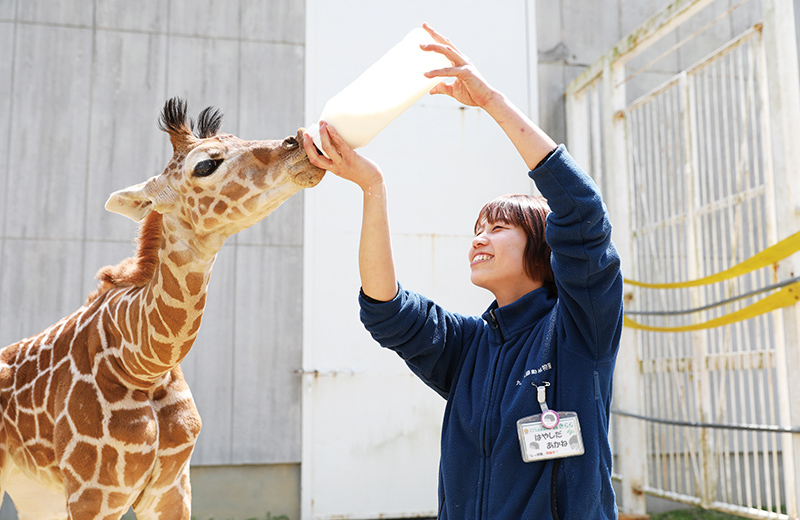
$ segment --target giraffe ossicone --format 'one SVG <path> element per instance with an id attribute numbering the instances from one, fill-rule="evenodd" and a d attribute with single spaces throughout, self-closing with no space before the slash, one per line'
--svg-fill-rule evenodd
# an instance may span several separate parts
<path id="1" fill-rule="evenodd" d="M 301 145 L 303 131 L 279 141 L 247 141 L 219 132 L 222 115 L 211 107 L 202 111 L 195 126 L 187 117 L 186 102 L 175 97 L 164 104 L 159 127 L 169 134 L 174 152 L 163 173 L 111 195 L 105 208 L 141 222 L 135 256 L 98 271 L 99 285 L 81 308 L 39 333 L 0 350 L 0 491 L 9 493 L 21 519 L 64 520 L 117 520 L 132 506 L 139 520 L 167 518 L 189 520 L 191 510 L 189 461 L 202 422 L 179 366 L 197 337 L 206 300 L 206 290 L 215 256 L 228 237 L 260 221 L 296 192 L 318 184 L 326 172 L 310 164 Z"/>

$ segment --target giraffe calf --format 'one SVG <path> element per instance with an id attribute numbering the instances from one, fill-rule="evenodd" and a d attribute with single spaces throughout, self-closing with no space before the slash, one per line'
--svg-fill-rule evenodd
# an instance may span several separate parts
<path id="1" fill-rule="evenodd" d="M 201 112 L 196 127 L 188 120 L 185 101 L 175 98 L 167 101 L 160 118 L 160 128 L 169 134 L 174 154 L 163 173 L 111 195 L 105 208 L 141 222 L 136 256 L 98 272 L 99 286 L 82 307 L 38 334 L 0 350 L 0 493 L 9 492 L 21 520 L 117 520 L 132 506 L 138 519 L 190 519 L 191 506 L 189 460 L 202 423 L 179 366 L 197 337 L 206 300 L 206 292 L 215 256 L 228 237 L 260 221 L 296 192 L 319 183 L 325 172 L 309 163 L 301 144 L 303 131 L 278 141 L 247 141 L 220 132 L 221 114 L 210 107 Z"/>

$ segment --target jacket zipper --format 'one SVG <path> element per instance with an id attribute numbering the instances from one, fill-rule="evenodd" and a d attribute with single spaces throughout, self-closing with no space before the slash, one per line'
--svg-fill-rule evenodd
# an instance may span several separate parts
<path id="1" fill-rule="evenodd" d="M 493 309 L 489 311 L 491 327 L 497 331 L 500 337 L 500 343 L 495 357 L 492 361 L 488 391 L 486 398 L 486 405 L 483 417 L 482 446 L 485 460 L 483 470 L 483 489 L 480 494 L 478 515 L 480 519 L 483 515 L 485 505 L 483 500 L 488 484 L 487 479 L 489 474 L 487 467 L 489 464 L 489 448 L 488 444 L 489 430 L 489 416 L 492 411 L 491 407 L 495 392 L 495 387 L 499 362 L 502 352 L 502 347 L 505 342 L 505 339 L 499 326 L 499 323 Z"/>
<path id="2" fill-rule="evenodd" d="M 495 314 L 495 309 L 490 309 L 489 314 L 491 323 L 491 327 L 496 330 L 500 336 L 501 344 L 505 343 L 505 339 L 502 330 L 499 326 L 499 323 Z"/>

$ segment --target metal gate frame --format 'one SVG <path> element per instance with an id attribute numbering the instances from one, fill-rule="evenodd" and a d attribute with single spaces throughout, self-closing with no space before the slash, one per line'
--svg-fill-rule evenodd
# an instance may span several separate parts
<path id="1" fill-rule="evenodd" d="M 711 4 L 712 0 L 680 0 L 670 3 L 615 46 L 567 87 L 568 144 L 574 157 L 588 168 L 604 193 L 615 227 L 614 240 L 621 254 L 624 273 L 636 273 L 636 241 L 633 235 L 636 219 L 631 201 L 637 188 L 628 182 L 633 179 L 630 149 L 633 138 L 628 132 L 631 109 L 626 100 L 626 64 L 680 25 Z M 759 509 L 765 505 L 751 499 L 733 501 L 730 495 L 719 501 L 718 475 L 714 474 L 714 436 L 709 428 L 697 428 L 700 449 L 688 463 L 694 470 L 685 470 L 683 478 L 696 481 L 680 494 L 649 480 L 648 465 L 655 449 L 653 430 L 648 430 L 643 399 L 645 392 L 643 333 L 626 328 L 623 333 L 615 380 L 614 409 L 628 412 L 614 416 L 615 432 L 625 432 L 625 441 L 615 443 L 623 509 L 631 513 L 645 513 L 645 493 L 754 518 L 798 518 L 798 480 L 796 476 L 800 463 L 800 434 L 780 433 L 780 450 L 774 448 L 771 472 L 779 472 L 785 493 L 776 493 L 780 504 L 768 504 L 772 512 Z M 763 22 L 758 37 L 763 39 L 761 57 L 767 78 L 759 87 L 765 101 L 765 158 L 773 178 L 764 185 L 774 225 L 769 228 L 767 246 L 800 230 L 800 176 L 797 171 L 800 160 L 800 148 L 791 139 L 800 136 L 800 83 L 793 0 L 763 0 L 762 9 Z M 800 367 L 800 304 L 772 313 L 770 327 L 775 333 L 773 362 L 777 383 L 776 423 L 787 432 L 800 425 L 800 400 L 788 398 L 800 392 L 800 380 L 789 376 L 789 367 Z M 711 407 L 707 335 L 694 334 L 692 359 L 699 370 L 689 373 L 697 410 L 691 416 L 708 425 Z M 800 255 L 794 255 L 774 266 L 775 279 L 782 280 L 800 274 Z M 687 258 L 699 258 L 701 246 L 689 227 L 685 241 Z M 689 154 L 679 170 L 691 175 L 693 157 Z M 688 71 L 683 71 L 678 86 L 687 94 Z M 705 299 L 695 290 L 690 302 L 695 306 Z M 679 274 L 689 280 L 699 273 L 690 269 Z M 634 299 L 640 295 L 630 287 L 625 294 Z M 695 442 L 685 433 L 681 442 Z M 737 471 L 729 463 L 727 471 Z"/>

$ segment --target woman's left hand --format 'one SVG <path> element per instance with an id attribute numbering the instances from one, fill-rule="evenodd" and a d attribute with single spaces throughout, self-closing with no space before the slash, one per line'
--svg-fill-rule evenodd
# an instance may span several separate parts
<path id="1" fill-rule="evenodd" d="M 437 69 L 425 73 L 426 77 L 456 78 L 454 82 L 450 83 L 440 82 L 429 93 L 434 94 L 443 94 L 448 95 L 465 105 L 483 108 L 498 95 L 497 91 L 490 86 L 477 69 L 470 59 L 455 47 L 450 40 L 437 32 L 427 24 L 423 24 L 424 29 L 428 32 L 437 43 L 422 45 L 421 48 L 426 51 L 440 53 L 450 60 L 453 66 L 449 68 Z"/>

